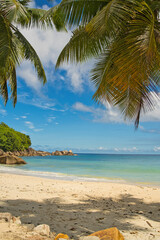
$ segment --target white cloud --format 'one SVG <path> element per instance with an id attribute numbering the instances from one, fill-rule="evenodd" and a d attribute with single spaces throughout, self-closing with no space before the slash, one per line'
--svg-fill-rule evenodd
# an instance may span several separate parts
<path id="1" fill-rule="evenodd" d="M 139 129 L 142 131 L 148 133 L 153 133 L 160 134 L 160 130 L 156 129 L 148 129 L 144 128 L 141 124 L 139 127 Z"/>
<path id="2" fill-rule="evenodd" d="M 55 104 L 54 100 L 47 98 L 42 95 L 41 97 L 35 97 L 33 98 L 28 95 L 29 94 L 19 94 L 18 97 L 18 101 L 22 103 L 34 106 L 40 108 L 44 110 L 48 110 L 55 111 L 64 112 L 67 110 L 65 109 L 59 109 L 55 108 Z"/>
<path id="3" fill-rule="evenodd" d="M 54 75 L 53 70 L 59 55 L 64 46 L 66 45 L 69 40 L 71 36 L 71 32 L 58 32 L 55 30 L 43 30 L 35 28 L 30 29 L 21 29 L 22 32 L 34 48 L 38 54 L 45 68 L 45 70 L 51 81 L 53 81 Z M 60 69 L 65 70 L 66 74 L 65 81 L 69 82 L 68 86 L 71 91 L 78 92 L 83 92 L 83 85 L 88 83 L 88 77 L 89 69 L 92 65 L 91 63 L 75 64 L 65 63 Z M 41 85 L 37 78 L 34 68 L 30 63 L 26 62 L 21 65 L 18 74 L 21 78 L 23 78 L 27 85 L 37 91 L 40 91 Z"/>
<path id="4" fill-rule="evenodd" d="M 45 130 L 41 128 L 39 129 L 34 129 L 35 132 L 39 132 Z"/>
<path id="5" fill-rule="evenodd" d="M 27 127 L 35 132 L 39 132 L 45 130 L 41 128 L 38 129 L 37 127 L 36 129 L 33 123 L 29 121 L 25 121 L 25 123 Z"/>
<path id="6" fill-rule="evenodd" d="M 18 76 L 24 80 L 28 87 L 30 87 L 39 93 L 40 93 L 40 92 L 42 85 L 38 79 L 34 68 L 32 64 L 30 62 L 26 61 L 22 63 L 20 67 L 19 67 L 17 72 Z"/>
<path id="7" fill-rule="evenodd" d="M 50 117 L 48 117 L 47 121 L 50 123 L 57 118 L 52 116 Z"/>
<path id="8" fill-rule="evenodd" d="M 33 123 L 29 121 L 25 121 L 25 123 L 28 127 L 30 129 L 34 129 L 35 128 Z"/>
<path id="9" fill-rule="evenodd" d="M 15 118 L 15 120 L 19 120 L 21 118 L 16 117 L 18 118 Z"/>
<path id="10" fill-rule="evenodd" d="M 42 6 L 42 9 L 47 10 L 49 10 L 48 4 L 47 6 L 46 4 Z"/>
<path id="11" fill-rule="evenodd" d="M 117 152 L 133 152 L 138 151 L 137 147 L 133 147 L 129 148 L 123 147 L 125 148 L 114 148 L 114 151 Z"/>
<path id="12" fill-rule="evenodd" d="M 0 115 L 5 116 L 7 115 L 7 111 L 0 106 Z"/>
<path id="13" fill-rule="evenodd" d="M 36 4 L 34 0 L 28 2 L 28 7 L 31 8 L 36 8 Z"/>
<path id="14" fill-rule="evenodd" d="M 26 116 L 21 116 L 21 118 L 26 119 L 28 117 Z"/>
<path id="15" fill-rule="evenodd" d="M 120 113 L 117 108 L 112 108 L 107 102 L 103 102 L 103 104 L 99 107 L 96 108 L 91 106 L 84 105 L 84 104 L 80 102 L 77 102 L 72 106 L 75 110 L 79 111 L 92 113 L 93 117 L 93 121 L 96 122 L 100 122 L 104 123 L 113 122 L 120 123 L 124 122 L 124 121 Z"/>
<path id="16" fill-rule="evenodd" d="M 160 151 L 160 146 L 155 146 L 153 150 L 156 152 Z"/>
<path id="17" fill-rule="evenodd" d="M 154 93 L 150 93 L 150 96 L 153 102 L 154 109 L 152 111 L 148 111 L 148 112 L 142 114 L 141 121 L 142 122 L 151 122 L 151 121 L 155 122 L 160 121 L 160 94 L 156 95 Z"/>
<path id="18" fill-rule="evenodd" d="M 80 102 L 76 102 L 72 107 L 76 110 L 84 112 L 93 112 L 93 109 L 92 108 L 87 106 Z"/>
<path id="19" fill-rule="evenodd" d="M 108 149 L 101 146 L 97 149 L 100 150 L 104 151 L 102 150 L 108 150 Z"/>
<path id="20" fill-rule="evenodd" d="M 100 107 L 96 107 L 84 105 L 83 103 L 77 102 L 72 106 L 75 110 L 84 112 L 88 112 L 92 113 L 93 117 L 93 121 L 97 122 L 108 123 L 110 122 L 115 123 L 124 123 L 128 124 L 134 121 L 135 120 L 131 121 L 127 120 L 125 121 L 121 113 L 117 107 L 112 107 L 108 102 L 102 101 Z M 150 121 L 156 122 L 160 121 L 160 98 L 155 96 L 152 92 L 151 94 L 151 98 L 153 99 L 154 104 L 154 109 L 151 111 L 146 112 L 145 115 L 143 112 L 141 115 L 140 122 L 152 122 Z M 150 129 L 148 130 L 144 129 L 144 127 L 140 125 L 140 129 L 143 131 L 153 133 L 158 133 L 160 132 L 154 129 Z"/>

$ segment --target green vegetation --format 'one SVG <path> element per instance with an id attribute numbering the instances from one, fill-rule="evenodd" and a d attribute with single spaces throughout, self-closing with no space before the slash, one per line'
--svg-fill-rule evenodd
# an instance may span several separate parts
<path id="1" fill-rule="evenodd" d="M 64 61 L 71 62 L 80 62 L 85 61 L 91 58 L 96 58 L 95 64 L 91 72 L 91 81 L 95 83 L 96 91 L 93 97 L 95 101 L 99 102 L 108 101 L 111 105 L 119 107 L 125 119 L 135 119 L 135 126 L 138 127 L 141 113 L 153 109 L 154 105 L 154 99 L 153 95 L 158 96 L 160 81 L 160 0 L 62 0 L 61 3 L 47 11 L 42 9 L 34 9 L 28 7 L 30 0 L 0 0 L 0 95 L 2 95 L 6 103 L 8 99 L 8 84 L 10 87 L 11 97 L 15 106 L 17 99 L 17 87 L 16 68 L 24 59 L 32 62 L 35 67 L 39 79 L 44 83 L 46 82 L 46 76 L 41 62 L 36 52 L 19 30 L 22 26 L 28 28 L 36 26 L 37 27 L 46 28 L 55 26 L 57 30 L 65 29 L 65 25 L 72 29 L 78 26 L 73 32 L 71 39 L 62 51 L 57 61 L 56 67 L 59 67 Z"/>
<path id="2" fill-rule="evenodd" d="M 80 62 L 85 61 L 91 58 L 96 58 L 95 64 L 91 72 L 91 80 L 95 83 L 96 91 L 93 98 L 98 102 L 108 101 L 110 104 L 118 107 L 124 116 L 124 118 L 135 119 L 135 126 L 138 128 L 141 111 L 146 111 L 151 110 L 154 106 L 153 91 L 156 96 L 159 89 L 160 79 L 160 1 L 158 0 L 70 0 L 63 0 L 58 7 L 65 16 L 65 21 L 73 30 L 73 26 L 78 26 L 67 45 L 63 49 L 57 61 L 57 68 L 64 62 Z"/>
<path id="3" fill-rule="evenodd" d="M 46 77 L 44 69 L 40 60 L 35 50 L 27 40 L 22 34 L 19 29 L 21 27 L 29 28 L 34 27 L 48 28 L 49 27 L 53 28 L 54 26 L 58 31 L 64 27 L 63 19 L 61 13 L 57 9 L 57 7 L 53 7 L 49 17 L 44 17 L 46 10 L 29 8 L 28 5 L 31 0 L 0 0 L 0 94 L 3 98 L 6 104 L 8 100 L 8 84 L 10 87 L 11 93 L 11 97 L 13 101 L 14 107 L 17 101 L 17 85 L 16 68 L 23 60 L 27 60 L 31 62 L 34 66 L 37 73 L 38 79 L 44 83 L 46 82 Z"/>
<path id="4" fill-rule="evenodd" d="M 14 130 L 14 129 L 11 128 L 4 123 L 2 122 L 0 125 L 0 149 L 1 149 L 6 152 L 7 151 L 20 151 L 29 148 L 31 144 L 31 141 L 29 136 Z"/>

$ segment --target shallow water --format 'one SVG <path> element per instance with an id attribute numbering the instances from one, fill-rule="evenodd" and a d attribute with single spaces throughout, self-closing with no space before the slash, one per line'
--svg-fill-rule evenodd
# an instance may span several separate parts
<path id="1" fill-rule="evenodd" d="M 30 157 L 22 157 L 28 163 L 27 165 L 6 167 L 1 165 L 0 168 L 0 172 L 6 172 L 22 174 L 39 176 L 51 178 L 62 179 L 66 180 L 103 181 L 124 182 L 137 183 L 151 185 L 156 185 L 160 186 L 160 155 L 135 155 L 101 154 L 78 154 L 78 156 L 62 156 Z"/>

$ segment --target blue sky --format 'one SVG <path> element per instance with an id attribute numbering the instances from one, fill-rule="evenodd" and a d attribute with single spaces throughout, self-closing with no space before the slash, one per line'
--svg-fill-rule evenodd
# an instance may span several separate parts
<path id="1" fill-rule="evenodd" d="M 154 111 L 149 112 L 142 116 L 139 129 L 135 131 L 133 122 L 124 122 L 123 118 L 117 109 L 110 106 L 106 103 L 99 105 L 92 100 L 92 96 L 95 90 L 93 85 L 89 80 L 89 71 L 93 64 L 93 60 L 83 64 L 79 65 L 64 64 L 59 70 L 55 71 L 54 68 L 58 55 L 71 36 L 70 32 L 64 32 L 58 33 L 52 30 L 43 31 L 39 29 L 34 29 L 28 30 L 22 29 L 23 33 L 32 44 L 36 50 L 42 61 L 46 71 L 48 82 L 44 87 L 37 79 L 33 66 L 28 62 L 23 62 L 17 71 L 18 79 L 18 103 L 14 109 L 10 100 L 5 108 L 2 98 L 0 101 L 0 120 L 17 130 L 30 135 L 32 142 L 32 147 L 39 149 L 52 151 L 58 149 L 71 149 L 75 152 L 118 153 L 151 153 L 160 154 L 160 101 L 156 99 Z M 47 8 L 46 1 L 41 5 L 42 1 L 31 2 L 33 7 L 38 6 L 43 8 Z"/>

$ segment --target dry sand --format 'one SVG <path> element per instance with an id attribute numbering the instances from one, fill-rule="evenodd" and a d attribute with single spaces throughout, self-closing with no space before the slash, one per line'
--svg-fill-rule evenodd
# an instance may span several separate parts
<path id="1" fill-rule="evenodd" d="M 97 182 L 76 182 L 55 180 L 35 177 L 7 174 L 0 174 L 0 212 L 9 212 L 15 216 L 20 216 L 22 223 L 32 223 L 36 225 L 41 224 L 48 224 L 53 232 L 60 233 L 60 232 L 68 234 L 71 238 L 78 239 L 79 236 L 86 236 L 96 231 L 116 226 L 124 236 L 126 240 L 150 240 L 148 239 L 160 240 L 160 188 L 154 187 L 145 187 L 125 184 Z M 2 230 L 2 226 L 0 223 L 0 233 Z"/>

